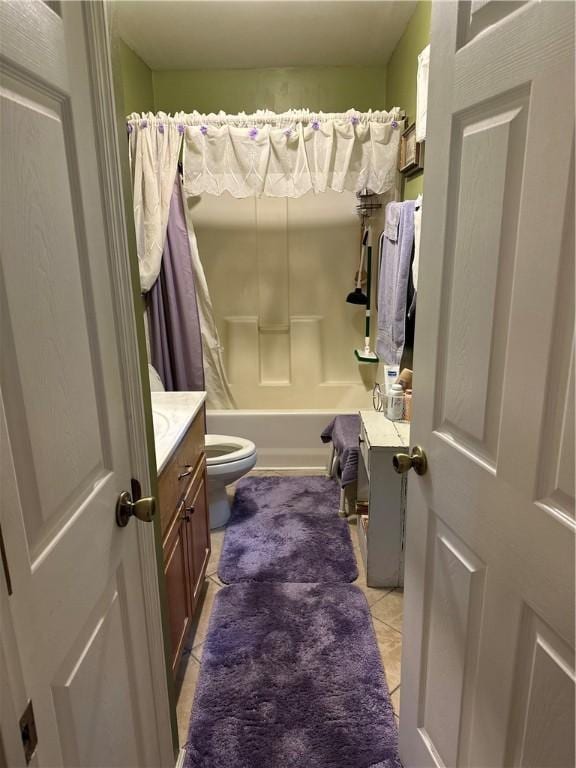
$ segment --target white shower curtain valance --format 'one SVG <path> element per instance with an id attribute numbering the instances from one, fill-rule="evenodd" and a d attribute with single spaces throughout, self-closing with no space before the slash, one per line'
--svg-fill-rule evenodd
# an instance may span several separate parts
<path id="1" fill-rule="evenodd" d="M 236 115 L 191 113 L 131 115 L 128 120 L 134 187 L 134 201 L 142 290 L 149 290 L 159 273 L 172 187 L 180 149 L 183 144 L 183 188 L 188 195 L 229 193 L 238 198 L 254 196 L 299 197 L 310 191 L 318 193 L 328 190 L 356 192 L 366 188 L 379 195 L 394 187 L 399 143 L 404 123 L 404 114 L 398 107 L 389 111 L 359 112 L 353 109 L 343 113 L 315 113 L 308 110 L 294 110 L 280 114 L 267 111 Z"/>

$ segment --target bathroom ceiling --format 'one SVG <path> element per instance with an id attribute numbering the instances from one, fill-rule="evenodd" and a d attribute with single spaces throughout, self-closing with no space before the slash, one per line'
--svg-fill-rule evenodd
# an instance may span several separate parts
<path id="1" fill-rule="evenodd" d="M 252 68 L 368 65 L 385 65 L 417 4 L 408 0 L 239 0 L 120 0 L 114 3 L 120 35 L 153 70 L 187 69 Z"/>

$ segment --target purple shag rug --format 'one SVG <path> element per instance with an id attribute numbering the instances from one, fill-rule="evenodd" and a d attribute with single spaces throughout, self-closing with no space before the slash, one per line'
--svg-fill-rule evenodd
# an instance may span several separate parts
<path id="1" fill-rule="evenodd" d="M 244 478 L 237 486 L 230 520 L 227 526 L 218 572 L 219 579 L 228 584 L 246 581 L 304 583 L 310 582 L 339 583 L 351 582 L 357 578 L 358 572 L 347 522 L 337 516 L 339 504 L 339 485 L 333 479 L 325 477 L 264 476 Z"/>
<path id="2" fill-rule="evenodd" d="M 397 731 L 367 603 L 361 591 L 352 585 L 247 583 L 223 588 L 216 597 L 204 648 L 186 749 L 185 768 L 401 768 L 397 750 Z"/>

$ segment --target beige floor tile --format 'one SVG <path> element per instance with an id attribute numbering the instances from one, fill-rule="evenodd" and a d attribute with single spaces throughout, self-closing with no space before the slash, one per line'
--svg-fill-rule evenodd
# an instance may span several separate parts
<path id="1" fill-rule="evenodd" d="M 357 519 L 356 516 L 351 516 L 346 520 L 348 521 L 351 538 L 358 569 L 358 579 L 353 583 L 361 589 L 365 595 L 369 606 L 372 606 L 379 601 L 385 596 L 391 592 L 391 588 L 387 587 L 383 588 L 374 588 L 367 585 L 363 559 L 360 548 L 356 526 Z"/>
<path id="2" fill-rule="evenodd" d="M 206 588 L 203 603 L 200 611 L 195 619 L 188 644 L 193 649 L 198 645 L 204 642 L 208 631 L 210 617 L 216 595 L 221 588 L 217 583 L 210 579 L 206 579 Z"/>
<path id="3" fill-rule="evenodd" d="M 219 560 L 220 558 L 223 544 L 225 528 L 222 528 L 211 531 L 211 552 L 207 568 L 206 575 L 211 576 L 217 572 Z"/>
<path id="4" fill-rule="evenodd" d="M 381 599 L 390 592 L 390 588 L 377 588 L 369 587 L 366 582 L 366 577 L 361 554 L 358 544 L 354 548 L 358 571 L 358 579 L 352 583 L 361 589 L 365 596 L 369 606 L 371 606 Z M 355 539 L 356 533 L 355 531 L 351 531 L 353 544 Z"/>
<path id="5" fill-rule="evenodd" d="M 181 744 L 183 744 L 183 728 L 184 730 L 184 741 L 187 734 L 188 723 L 191 711 L 195 687 L 199 671 L 203 645 L 206 637 L 215 597 L 221 587 L 213 578 L 207 578 L 203 601 L 195 620 L 187 646 L 191 651 L 177 702 L 177 718 Z"/>
<path id="6" fill-rule="evenodd" d="M 193 701 L 200 670 L 200 665 L 196 658 L 189 656 L 187 665 L 179 695 L 176 709 L 179 737 L 179 742 L 181 746 L 186 742 Z"/>
<path id="7" fill-rule="evenodd" d="M 373 617 L 373 623 L 382 662 L 389 690 L 393 691 L 400 685 L 401 679 L 400 669 L 401 663 L 402 635 L 387 625 Z"/>
<path id="8" fill-rule="evenodd" d="M 403 603 L 403 590 L 394 590 L 385 595 L 382 599 L 371 605 L 371 611 L 372 615 L 402 633 Z"/>
<path id="9" fill-rule="evenodd" d="M 399 686 L 396 690 L 392 692 L 391 697 L 392 702 L 394 710 L 394 713 L 398 719 L 399 718 L 400 708 L 400 697 L 401 687 Z"/>
<path id="10" fill-rule="evenodd" d="M 205 644 L 206 643 L 202 642 L 194 646 L 191 652 L 193 656 L 197 659 L 198 662 L 201 662 L 202 658 L 203 651 Z"/>
<path id="11" fill-rule="evenodd" d="M 198 643 L 200 644 L 194 646 L 194 648 L 192 648 L 192 655 L 195 657 L 196 661 L 202 661 L 202 655 L 204 652 L 204 647 L 205 643 Z"/>
<path id="12" fill-rule="evenodd" d="M 389 592 L 389 588 L 381 588 L 383 589 L 368 587 L 365 578 L 360 566 L 359 567 L 359 577 L 353 584 L 361 589 L 365 596 L 369 606 L 371 607 L 385 596 Z"/>
<path id="13" fill-rule="evenodd" d="M 346 518 L 346 522 L 348 523 L 348 527 L 354 553 L 359 563 L 363 562 L 362 561 L 362 557 L 358 537 L 356 522 L 356 516 Z"/>

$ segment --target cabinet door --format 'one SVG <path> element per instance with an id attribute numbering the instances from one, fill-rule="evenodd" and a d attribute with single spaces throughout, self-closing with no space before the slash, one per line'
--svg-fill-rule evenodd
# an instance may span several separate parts
<path id="1" fill-rule="evenodd" d="M 186 531 L 187 525 L 184 519 L 178 513 L 164 546 L 164 570 L 166 582 L 166 591 L 168 602 L 168 613 L 170 629 L 172 670 L 175 671 L 179 660 L 182 647 L 190 623 L 192 602 L 191 579 L 188 567 L 188 552 Z"/>
<path id="2" fill-rule="evenodd" d="M 208 520 L 208 507 L 206 494 L 205 471 L 205 465 L 202 461 L 184 502 L 184 508 L 188 521 L 186 526 L 187 546 L 191 579 L 191 586 L 192 606 L 196 605 L 200 594 L 210 552 L 210 538 Z"/>

